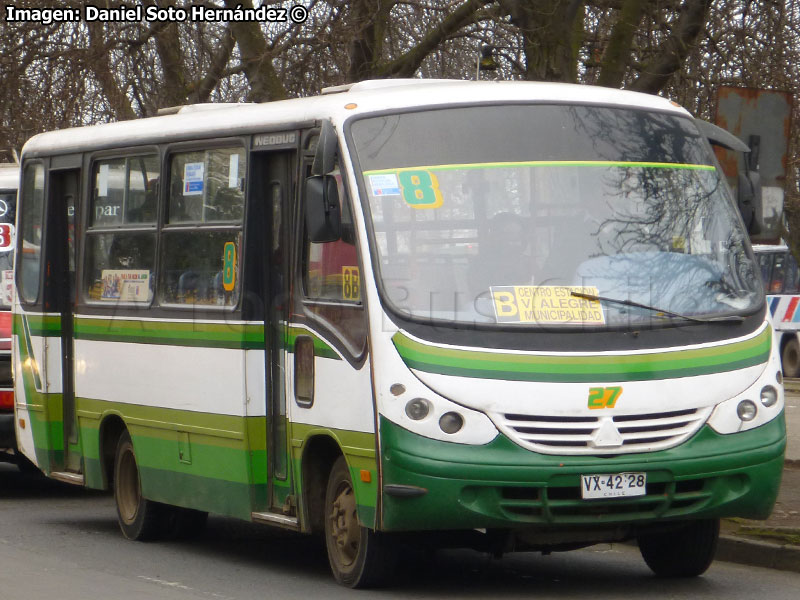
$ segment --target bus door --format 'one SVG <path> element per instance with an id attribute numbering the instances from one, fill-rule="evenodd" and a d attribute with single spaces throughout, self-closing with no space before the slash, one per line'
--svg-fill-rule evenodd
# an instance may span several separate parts
<path id="1" fill-rule="evenodd" d="M 271 150 L 252 154 L 255 191 L 262 218 L 254 220 L 261 224 L 261 238 L 260 254 L 263 258 L 263 269 L 260 275 L 262 281 L 265 347 L 266 407 L 266 442 L 268 478 L 268 502 L 271 514 L 291 516 L 295 525 L 296 510 L 289 458 L 289 451 L 286 381 L 286 365 L 289 355 L 287 323 L 289 319 L 290 297 L 289 275 L 291 262 L 289 236 L 292 217 L 290 205 L 294 187 L 293 175 L 296 162 L 296 150 Z M 297 140 L 297 133 L 290 133 L 268 136 L 273 139 Z"/>
<path id="2" fill-rule="evenodd" d="M 64 479 L 76 479 L 70 474 L 81 473 L 79 438 L 74 392 L 73 340 L 75 292 L 75 234 L 77 203 L 80 186 L 80 169 L 50 171 L 50 206 L 49 243 L 46 247 L 47 256 L 45 278 L 47 311 L 60 313 L 61 333 L 60 347 L 63 418 Z"/>

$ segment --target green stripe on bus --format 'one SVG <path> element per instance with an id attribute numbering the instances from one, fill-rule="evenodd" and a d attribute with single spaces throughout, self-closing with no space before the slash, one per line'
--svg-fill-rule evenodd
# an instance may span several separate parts
<path id="1" fill-rule="evenodd" d="M 61 394 L 39 392 L 43 387 L 39 374 L 39 367 L 32 353 L 32 335 L 40 336 L 60 327 L 60 318 L 47 315 L 35 315 L 21 314 L 14 317 L 14 332 L 19 338 L 18 348 L 22 381 L 16 383 L 17 393 L 21 392 L 24 398 L 17 398 L 17 403 L 27 407 L 28 426 L 32 435 L 37 464 L 46 472 L 57 470 L 63 464 L 64 456 L 63 421 L 63 406 Z"/>
<path id="2" fill-rule="evenodd" d="M 263 349 L 265 345 L 264 325 L 259 323 L 214 323 L 199 321 L 163 321 L 103 318 L 91 318 L 76 316 L 73 336 L 77 339 L 113 342 L 238 349 Z M 297 336 L 308 335 L 313 339 L 316 357 L 340 360 L 340 356 L 332 346 L 312 331 L 299 327 L 287 327 L 285 331 L 284 343 L 288 352 L 293 352 Z M 44 337 L 61 336 L 61 320 L 59 316 L 36 314 L 26 314 L 31 336 Z M 23 315 L 16 315 L 14 321 L 14 333 L 23 337 L 25 331 Z"/>
<path id="3" fill-rule="evenodd" d="M 30 325 L 28 320 L 23 314 L 22 321 L 22 333 L 20 346 L 25 348 L 20 353 L 25 357 L 33 357 L 33 348 L 30 330 Z M 35 358 L 27 359 L 26 366 L 30 366 L 30 371 L 35 389 L 43 389 L 39 368 Z"/>
<path id="4" fill-rule="evenodd" d="M 57 337 L 61 335 L 61 317 L 57 315 L 51 315 L 24 313 L 22 314 L 14 314 L 13 329 L 14 334 L 23 336 L 24 328 L 23 318 L 27 320 L 29 332 L 32 336 L 41 337 Z"/>
<path id="5" fill-rule="evenodd" d="M 444 348 L 415 341 L 400 332 L 396 333 L 392 339 L 404 362 L 411 368 L 426 372 L 467 377 L 524 381 L 559 382 L 647 381 L 726 372 L 764 363 L 768 360 L 772 342 L 770 328 L 765 328 L 762 332 L 747 340 L 703 348 L 629 355 L 546 355 L 512 354 L 479 350 Z"/>
<path id="6" fill-rule="evenodd" d="M 714 171 L 716 167 L 712 165 L 677 163 L 651 162 L 623 161 L 523 161 L 521 162 L 497 162 L 462 164 L 427 165 L 422 166 L 369 170 L 364 172 L 364 175 L 382 174 L 424 170 L 435 171 L 465 170 L 534 167 L 608 167 L 631 168 L 652 168 L 669 169 Z"/>
<path id="7" fill-rule="evenodd" d="M 106 319 L 94 319 L 77 317 L 75 321 L 75 338 L 87 340 L 202 347 L 248 349 L 264 348 L 264 327 L 260 324 L 226 323 L 212 323 L 197 321 L 157 321 Z"/>
<path id="8" fill-rule="evenodd" d="M 122 403 L 98 399 L 79 397 L 76 402 L 87 487 L 102 487 L 100 433 L 102 420 L 112 416 L 119 417 L 131 434 L 142 475 L 143 491 L 149 498 L 248 519 L 250 510 L 267 510 L 267 440 L 269 425 L 267 417 L 228 415 Z M 374 434 L 315 426 L 287 423 L 289 463 L 296 483 L 294 493 L 301 493 L 301 461 L 305 445 L 315 436 L 324 436 L 334 441 L 347 457 L 351 468 L 361 522 L 374 527 L 377 498 L 377 460 Z M 224 493 L 230 496 L 208 500 L 208 494 Z M 370 472 L 369 482 L 362 481 L 361 470 Z"/>
<path id="9" fill-rule="evenodd" d="M 241 444 L 241 440 L 245 438 L 248 431 L 244 422 L 246 418 L 238 415 L 228 415 L 114 402 L 83 397 L 76 397 L 76 409 L 79 419 L 87 421 L 98 420 L 112 414 L 121 415 L 126 422 L 164 433 L 152 435 L 167 436 L 171 435 L 174 440 L 174 431 L 181 430 L 194 434 L 208 436 L 215 440 L 214 444 L 219 446 L 234 447 Z M 265 447 L 263 442 L 261 448 Z"/>

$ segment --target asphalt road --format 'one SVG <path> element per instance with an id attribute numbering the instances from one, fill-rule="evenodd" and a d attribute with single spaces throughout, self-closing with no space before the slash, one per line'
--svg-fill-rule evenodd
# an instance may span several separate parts
<path id="1" fill-rule="evenodd" d="M 123 539 L 118 529 L 112 497 L 42 479 L 24 477 L 9 465 L 0 465 L 0 599 L 5 600 L 91 600 L 97 598 L 117 600 L 242 600 L 376 597 L 397 598 L 576 598 L 639 598 L 646 593 L 649 598 L 797 599 L 800 595 L 800 574 L 716 562 L 703 578 L 685 581 L 660 580 L 653 577 L 634 548 L 619 544 L 548 556 L 521 554 L 496 560 L 472 551 L 418 552 L 411 555 L 399 571 L 398 586 L 388 591 L 357 592 L 338 587 L 331 578 L 322 545 L 315 539 L 223 518 L 210 518 L 207 530 L 193 542 L 134 543 Z"/>

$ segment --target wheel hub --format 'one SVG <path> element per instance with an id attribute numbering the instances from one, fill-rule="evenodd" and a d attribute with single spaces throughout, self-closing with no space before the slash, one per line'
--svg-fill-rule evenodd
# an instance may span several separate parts
<path id="1" fill-rule="evenodd" d="M 138 477 L 138 473 L 135 464 L 135 460 L 131 452 L 127 452 L 122 458 L 119 471 L 118 503 L 120 515 L 124 522 L 131 524 L 135 519 L 137 514 L 140 497 Z"/>
<path id="2" fill-rule="evenodd" d="M 347 566 L 354 562 L 358 553 L 360 537 L 360 527 L 358 523 L 356 504 L 352 488 L 348 485 L 343 485 L 332 505 L 332 510 L 329 518 L 331 535 L 335 543 L 343 565 Z"/>

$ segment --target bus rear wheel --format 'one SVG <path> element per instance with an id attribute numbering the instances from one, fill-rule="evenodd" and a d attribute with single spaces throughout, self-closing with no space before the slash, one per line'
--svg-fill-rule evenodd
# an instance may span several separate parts
<path id="1" fill-rule="evenodd" d="M 117 509 L 118 521 L 123 534 L 127 539 L 144 541 L 155 539 L 160 531 L 161 518 L 160 505 L 143 497 L 141 493 L 141 487 L 139 473 L 133 446 L 129 433 L 125 431 L 120 437 L 116 450 L 114 474 L 114 495 Z"/>
<path id="2" fill-rule="evenodd" d="M 785 377 L 794 378 L 800 377 L 800 346 L 796 337 L 793 336 L 784 346 L 781 355 L 782 370 Z"/>
<path id="3" fill-rule="evenodd" d="M 387 539 L 380 534 L 360 525 L 357 514 L 357 509 L 353 485 L 345 458 L 341 456 L 336 461 L 331 470 L 326 491 L 325 510 L 325 537 L 329 561 L 334 577 L 340 584 L 353 588 L 379 587 L 388 583 L 396 562 L 396 552 Z"/>
<path id="4" fill-rule="evenodd" d="M 719 519 L 708 519 L 687 522 L 678 528 L 660 532 L 638 535 L 639 548 L 644 561 L 656 575 L 662 577 L 696 577 L 705 572 L 713 561 L 719 537 L 720 525 Z"/>

